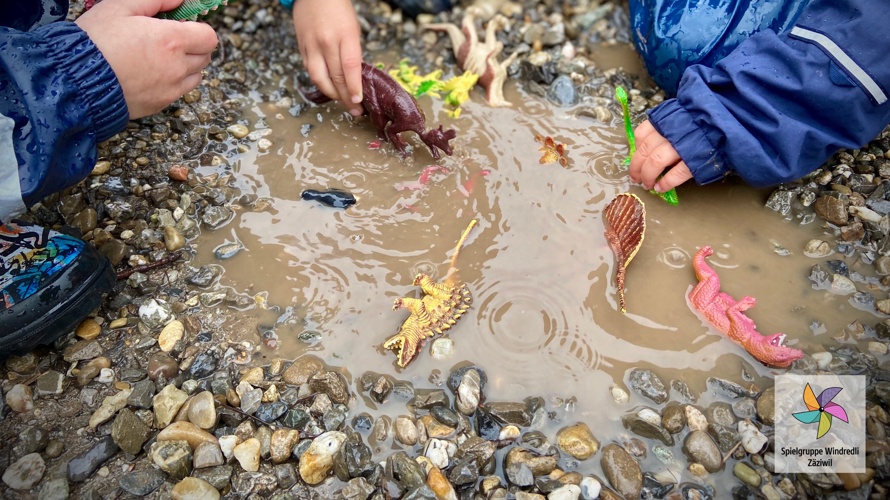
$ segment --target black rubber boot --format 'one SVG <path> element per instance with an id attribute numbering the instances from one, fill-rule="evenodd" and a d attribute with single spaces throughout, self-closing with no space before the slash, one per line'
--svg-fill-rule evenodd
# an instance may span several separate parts
<path id="1" fill-rule="evenodd" d="M 101 305 L 104 294 L 112 290 L 116 279 L 110 262 L 82 240 L 38 226 L 13 222 L 4 224 L 0 221 L 0 359 L 27 353 L 38 345 L 50 343 L 72 330 L 85 318 Z"/>
<path id="2" fill-rule="evenodd" d="M 440 12 L 451 10 L 452 6 L 452 0 L 385 0 L 395 8 L 402 10 L 403 14 L 408 17 L 413 18 L 422 13 L 431 14 L 436 14 Z"/>

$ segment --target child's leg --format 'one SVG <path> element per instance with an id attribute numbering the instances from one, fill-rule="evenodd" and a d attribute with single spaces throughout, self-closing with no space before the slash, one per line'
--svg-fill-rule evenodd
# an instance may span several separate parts
<path id="1" fill-rule="evenodd" d="M 650 74 L 659 86 L 672 95 L 676 92 L 681 76 L 687 67 L 694 64 L 712 65 L 728 54 L 742 41 L 754 33 L 767 29 L 780 33 L 790 29 L 809 0 L 733 0 L 726 2 L 716 2 L 705 0 L 628 0 L 634 44 L 641 55 Z"/>

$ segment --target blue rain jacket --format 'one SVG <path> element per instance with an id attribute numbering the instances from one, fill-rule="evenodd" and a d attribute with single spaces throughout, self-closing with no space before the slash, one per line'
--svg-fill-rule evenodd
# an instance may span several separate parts
<path id="1" fill-rule="evenodd" d="M 630 0 L 635 42 L 656 82 L 677 95 L 648 112 L 654 128 L 671 142 L 699 184 L 714 182 L 734 172 L 752 186 L 763 187 L 797 179 L 819 167 L 840 148 L 859 148 L 874 138 L 890 123 L 890 64 L 886 61 L 890 48 L 890 11 L 885 3 L 872 0 L 811 0 L 807 2 L 752 2 Z M 745 9 L 774 5 L 772 13 L 752 21 Z M 716 16 L 686 15 L 681 10 L 710 9 L 724 13 Z M 671 89 L 678 68 L 684 68 L 678 84 Z M 748 36 L 758 22 L 760 31 Z M 687 45 L 683 38 L 688 35 L 693 39 Z"/>
<path id="2" fill-rule="evenodd" d="M 0 1 L 0 220 L 8 219 L 46 196 L 79 182 L 90 173 L 97 159 L 97 144 L 125 129 L 129 114 L 120 85 L 113 71 L 86 33 L 73 23 L 65 21 L 68 10 L 68 0 Z"/>

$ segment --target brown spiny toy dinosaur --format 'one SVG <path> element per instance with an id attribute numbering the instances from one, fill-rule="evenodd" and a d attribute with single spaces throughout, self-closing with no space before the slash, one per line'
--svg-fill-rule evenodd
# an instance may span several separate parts
<path id="1" fill-rule="evenodd" d="M 469 308 L 472 302 L 472 296 L 466 284 L 457 282 L 455 263 L 462 245 L 477 222 L 474 218 L 470 223 L 459 240 L 452 258 L 449 271 L 442 283 L 436 282 L 428 275 L 418 274 L 415 278 L 413 284 L 420 287 L 424 295 L 420 299 L 412 298 L 396 298 L 392 310 L 407 309 L 411 315 L 403 322 L 398 333 L 385 341 L 382 347 L 396 350 L 398 365 L 404 368 L 418 355 L 427 338 L 444 332 L 452 327 L 456 322 Z"/>
<path id="2" fill-rule="evenodd" d="M 452 151 L 449 141 L 457 136 L 453 129 L 443 130 L 441 124 L 438 128 L 426 129 L 424 112 L 418 106 L 416 100 L 391 77 L 384 72 L 366 63 L 362 63 L 362 78 L 363 108 L 372 121 L 380 139 L 388 141 L 403 154 L 407 145 L 399 136 L 400 132 L 414 131 L 429 148 L 433 157 L 439 159 L 439 150 L 450 156 Z M 316 104 L 321 104 L 332 100 L 316 89 L 315 91 L 303 92 L 307 99 Z"/>

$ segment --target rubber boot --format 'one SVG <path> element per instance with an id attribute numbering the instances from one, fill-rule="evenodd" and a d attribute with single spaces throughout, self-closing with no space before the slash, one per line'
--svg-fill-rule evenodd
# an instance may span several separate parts
<path id="1" fill-rule="evenodd" d="M 16 222 L 0 223 L 0 359 L 27 353 L 38 345 L 51 343 L 74 328 L 101 305 L 104 295 L 113 289 L 116 278 L 110 262 L 82 240 L 39 226 Z"/>

